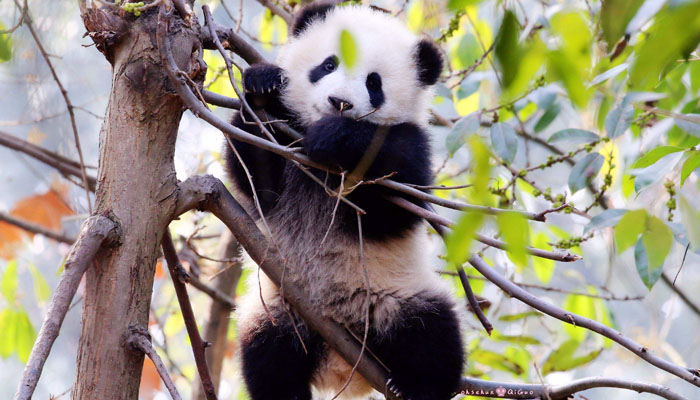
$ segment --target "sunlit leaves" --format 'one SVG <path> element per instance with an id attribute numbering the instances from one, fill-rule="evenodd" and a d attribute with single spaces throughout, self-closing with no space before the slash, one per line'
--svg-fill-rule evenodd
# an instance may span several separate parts
<path id="1" fill-rule="evenodd" d="M 586 88 L 583 84 L 590 72 L 591 62 L 591 35 L 589 26 L 582 13 L 576 12 L 557 13 L 551 18 L 552 31 L 561 38 L 561 45 L 557 50 L 548 52 L 548 74 L 555 80 L 561 80 L 573 103 L 580 107 L 585 107 L 592 93 L 590 89 Z"/>
<path id="2" fill-rule="evenodd" d="M 466 262 L 469 256 L 471 244 L 483 221 L 483 214 L 479 212 L 465 212 L 460 218 L 449 236 L 445 240 L 447 251 L 447 258 L 448 262 L 460 265 Z"/>
<path id="3" fill-rule="evenodd" d="M 494 123 L 490 129 L 490 133 L 492 145 L 495 152 L 503 161 L 509 164 L 512 163 L 516 155 L 518 146 L 518 142 L 516 134 L 512 126 L 506 123 Z"/>
<path id="4" fill-rule="evenodd" d="M 685 150 L 682 148 L 671 146 L 661 146 L 653 149 L 648 152 L 641 157 L 631 165 L 631 168 L 644 168 L 649 166 L 655 163 L 663 157 L 669 154 L 679 152 Z"/>
<path id="5" fill-rule="evenodd" d="M 517 376 L 524 372 L 523 368 L 516 362 L 505 356 L 489 350 L 478 349 L 470 354 L 470 360 L 488 366 L 497 370 L 508 372 Z"/>
<path id="6" fill-rule="evenodd" d="M 605 128 L 609 137 L 613 139 L 621 135 L 630 127 L 634 113 L 634 109 L 632 105 L 624 102 L 608 113 L 605 119 Z"/>
<path id="7" fill-rule="evenodd" d="M 602 2 L 600 21 L 603 37 L 607 44 L 608 53 L 612 50 L 616 43 L 626 32 L 627 26 L 636 13 L 639 8 L 643 3 L 643 0 L 607 0 Z"/>
<path id="8" fill-rule="evenodd" d="M 525 267 L 528 263 L 528 256 L 526 248 L 529 244 L 529 233 L 530 229 L 527 220 L 520 214 L 513 212 L 502 213 L 497 216 L 497 222 L 501 236 L 505 241 L 507 245 L 507 254 L 510 260 L 519 267 Z"/>
<path id="9" fill-rule="evenodd" d="M 639 210 L 629 211 L 620 219 L 615 228 L 615 238 L 618 253 L 622 252 L 633 245 L 637 241 L 637 237 L 643 232 L 647 214 L 646 210 L 641 209 Z"/>
<path id="10" fill-rule="evenodd" d="M 599 136 L 592 132 L 586 130 L 571 128 L 573 129 L 565 129 L 557 132 L 550 136 L 547 141 L 551 143 L 565 142 L 578 143 L 590 143 L 599 140 Z"/>
<path id="11" fill-rule="evenodd" d="M 649 88 L 656 84 L 661 77 L 664 70 L 675 63 L 679 59 L 687 57 L 700 41 L 700 2 L 674 2 L 658 13 L 652 26 L 647 32 L 648 36 L 640 45 L 635 61 L 630 72 L 630 84 L 636 88 Z"/>
<path id="12" fill-rule="evenodd" d="M 646 251 L 650 270 L 653 270 L 662 266 L 666 257 L 670 251 L 673 239 L 671 231 L 662 220 L 654 216 L 647 216 L 645 227 L 642 237 L 642 241 Z"/>
<path id="13" fill-rule="evenodd" d="M 581 343 L 573 338 L 565 342 L 558 348 L 549 355 L 542 366 L 542 374 L 546 375 L 552 372 L 561 371 L 567 371 L 589 363 L 598 357 L 602 351 L 603 347 L 580 356 L 575 356 L 576 351 L 579 347 Z"/>
<path id="14" fill-rule="evenodd" d="M 16 294 L 18 286 L 17 266 L 17 262 L 14 260 L 12 260 L 7 263 L 4 272 L 2 276 L 2 281 L 0 284 L 0 288 L 4 297 L 10 304 L 14 304 L 16 300 Z"/>
<path id="15" fill-rule="evenodd" d="M 263 47 L 270 50 L 272 47 L 272 43 L 283 44 L 287 39 L 287 31 L 288 31 L 286 22 L 280 17 L 271 13 L 269 9 L 266 8 L 262 15 L 260 22 L 259 40 L 263 43 Z"/>
<path id="16" fill-rule="evenodd" d="M 350 32 L 344 29 L 340 32 L 339 42 L 340 54 L 342 62 L 347 69 L 353 69 L 358 59 L 358 54 L 357 45 L 354 38 Z"/>
<path id="17" fill-rule="evenodd" d="M 490 177 L 490 153 L 488 148 L 477 135 L 472 135 L 469 140 L 472 158 L 472 171 L 471 180 L 472 186 L 469 192 L 469 199 L 472 203 L 482 205 L 491 205 L 492 199 L 488 188 L 488 184 Z"/>
<path id="18" fill-rule="evenodd" d="M 33 286 L 35 294 L 37 301 L 42 302 L 47 301 L 50 297 L 51 291 L 49 286 L 47 282 L 38 269 L 33 264 L 29 264 L 29 270 L 33 279 Z"/>
<path id="19" fill-rule="evenodd" d="M 17 310 L 8 307 L 0 312 L 0 343 L 0 357 L 6 358 L 16 353 L 19 359 L 22 363 L 26 363 L 29 357 L 33 345 L 36 338 L 36 332 L 30 321 L 26 311 L 22 307 Z"/>
<path id="20" fill-rule="evenodd" d="M 12 46 L 10 34 L 0 34 L 0 62 L 4 62 L 10 60 L 12 55 Z M 5 26 L 0 22 L 0 31 L 5 30 Z"/>
<path id="21" fill-rule="evenodd" d="M 545 284 L 548 284 L 554 272 L 555 266 L 554 260 L 538 257 L 532 257 L 533 266 L 535 274 L 540 281 Z M 552 247 L 549 243 L 549 238 L 545 233 L 541 232 L 533 237 L 533 247 L 541 249 L 551 251 Z"/>
<path id="22" fill-rule="evenodd" d="M 700 250 L 700 215 L 691 205 L 685 197 L 680 196 L 679 201 L 679 207 L 682 219 L 682 222 L 686 229 L 687 233 L 687 237 L 693 250 L 695 251 Z"/>
<path id="23" fill-rule="evenodd" d="M 578 160 L 572 169 L 569 176 L 568 183 L 571 192 L 574 193 L 582 189 L 596 177 L 602 166 L 605 158 L 599 153 L 591 153 Z"/>
<path id="24" fill-rule="evenodd" d="M 463 9 L 467 7 L 468 6 L 477 4 L 482 0 L 449 0 L 448 3 L 448 9 L 452 11 L 455 11 Z"/>
<path id="25" fill-rule="evenodd" d="M 566 310 L 583 317 L 598 321 L 606 325 L 611 326 L 610 314 L 602 299 L 576 294 L 569 294 L 565 300 L 563 306 Z M 565 330 L 570 338 L 578 342 L 583 342 L 589 333 L 587 329 L 568 323 L 562 322 Z M 589 286 L 588 290 L 591 294 L 595 294 L 595 290 Z"/>

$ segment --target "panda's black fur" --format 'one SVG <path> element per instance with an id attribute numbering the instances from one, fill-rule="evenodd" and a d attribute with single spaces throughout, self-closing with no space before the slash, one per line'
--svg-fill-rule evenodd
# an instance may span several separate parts
<path id="1" fill-rule="evenodd" d="M 464 362 L 464 353 L 459 323 L 453 299 L 441 289 L 432 290 L 431 282 L 422 289 L 409 287 L 414 283 L 385 285 L 382 262 L 398 262 L 397 282 L 406 274 L 411 274 L 411 266 L 401 258 L 412 254 L 390 254 L 406 249 L 417 254 L 426 250 L 414 248 L 424 227 L 420 218 L 387 201 L 385 195 L 402 196 L 380 185 L 359 185 L 346 197 L 366 212 L 361 218 L 362 234 L 367 247 L 370 272 L 380 277 L 370 284 L 372 318 L 367 346 L 390 370 L 390 388 L 409 400 L 447 400 L 457 391 Z M 323 188 L 290 162 L 274 154 L 242 142 L 234 141 L 234 146 L 251 174 L 264 216 L 272 231 L 272 239 L 290 261 L 287 278 L 309 290 L 311 304 L 318 304 L 319 312 L 337 320 L 362 335 L 366 290 L 350 278 L 362 276 L 362 268 L 354 251 L 359 248 L 357 212 L 340 202 L 330 232 L 323 242 L 336 201 Z M 327 115 L 308 124 L 284 102 L 289 73 L 273 64 L 256 64 L 244 71 L 243 82 L 247 100 L 253 107 L 263 110 L 272 119 L 283 119 L 304 135 L 303 146 L 305 153 L 315 162 L 352 172 L 374 142 L 382 145 L 364 174 L 368 180 L 394 173 L 391 179 L 410 184 L 429 185 L 431 181 L 429 138 L 423 127 L 411 121 L 385 125 L 343 115 Z M 239 318 L 243 377 L 252 400 L 311 400 L 313 384 L 318 390 L 338 390 L 351 369 L 292 312 L 288 313 L 269 282 L 264 285 L 267 311 L 261 313 L 258 306 L 240 305 Z M 417 85 L 432 86 L 442 71 L 442 56 L 431 42 L 418 40 L 413 57 Z M 236 155 L 228 147 L 225 152 L 227 167 L 238 192 L 253 215 L 259 216 L 252 204 L 252 190 L 245 172 Z M 293 37 L 303 39 L 306 30 L 320 22 L 335 9 L 331 4 L 314 4 L 300 10 L 292 28 Z M 367 97 L 372 107 L 381 108 L 385 100 L 380 73 L 367 74 Z M 336 71 L 337 56 L 302 72 L 313 85 Z M 367 398 L 369 388 L 358 376 L 342 398 Z M 237 114 L 232 121 L 235 126 L 258 136 L 262 135 L 257 126 Z M 340 178 L 312 168 L 314 174 L 332 188 L 339 187 Z M 275 133 L 276 140 L 283 145 L 291 144 L 293 140 L 281 133 Z M 345 100 L 328 97 L 332 105 Z M 424 206 L 419 200 L 407 197 L 412 202 Z M 387 264 L 386 270 L 391 271 L 394 266 Z M 248 290 L 257 293 L 258 286 Z"/>

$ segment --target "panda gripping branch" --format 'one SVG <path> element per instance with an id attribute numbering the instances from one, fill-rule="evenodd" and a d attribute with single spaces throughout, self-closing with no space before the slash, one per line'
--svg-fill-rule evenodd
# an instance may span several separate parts
<path id="1" fill-rule="evenodd" d="M 459 319 L 450 289 L 433 270 L 428 254 L 431 246 L 423 220 L 385 200 L 388 189 L 378 185 L 358 185 L 346 197 L 367 213 L 361 217 L 362 253 L 357 212 L 327 193 L 325 189 L 290 162 L 274 154 L 234 140 L 237 155 L 227 146 L 226 164 L 234 183 L 234 193 L 253 215 L 260 217 L 253 201 L 253 190 L 239 157 L 248 168 L 272 241 L 286 261 L 284 281 L 303 288 L 317 311 L 363 336 L 366 313 L 369 309 L 368 350 L 388 368 L 390 380 L 386 387 L 408 400 L 447 400 L 458 390 L 465 357 Z M 303 149 L 312 160 L 372 179 L 391 174 L 396 181 L 420 185 L 431 184 L 430 151 L 426 129 L 432 90 L 444 65 L 439 51 L 431 42 L 416 37 L 395 18 L 369 7 L 311 4 L 298 12 L 289 42 L 281 49 L 277 63 L 253 65 L 242 74 L 248 104 L 275 119 L 283 119 L 303 134 Z M 251 273 L 248 290 L 239 303 L 237 312 L 243 377 L 252 400 L 304 400 L 330 398 L 342 389 L 353 369 L 281 301 L 280 289 L 264 274 Z M 355 374 L 339 399 L 366 399 L 378 395 L 359 374 Z M 339 38 L 342 31 L 350 32 L 357 47 L 357 61 L 350 68 L 340 59 Z M 257 126 L 239 112 L 232 120 L 235 126 L 262 137 Z M 341 177 L 316 170 L 311 172 L 335 190 L 341 186 Z M 279 143 L 290 144 L 293 140 L 274 132 Z M 369 275 L 369 288 L 363 271 Z"/>

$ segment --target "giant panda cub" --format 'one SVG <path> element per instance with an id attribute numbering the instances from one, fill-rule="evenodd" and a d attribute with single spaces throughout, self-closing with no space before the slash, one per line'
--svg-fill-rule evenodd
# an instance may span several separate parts
<path id="1" fill-rule="evenodd" d="M 384 195 L 398 195 L 377 184 L 361 184 L 348 193 L 346 198 L 367 212 L 360 218 L 364 249 L 361 255 L 357 211 L 341 201 L 336 209 L 337 198 L 291 163 L 276 155 L 241 142 L 234 142 L 238 155 L 227 149 L 226 159 L 236 196 L 260 219 L 253 202 L 251 186 L 238 157 L 244 161 L 250 173 L 272 241 L 286 262 L 285 281 L 302 287 L 318 312 L 346 326 L 362 338 L 367 307 L 370 314 L 367 348 L 390 370 L 387 388 L 409 400 L 447 400 L 457 391 L 465 357 L 459 324 L 451 292 L 435 272 L 427 256 L 429 245 L 425 224 L 419 218 L 387 201 Z M 427 186 L 431 181 L 429 140 L 426 131 L 431 90 L 444 67 L 439 50 L 429 41 L 418 38 L 389 14 L 369 7 L 316 4 L 302 9 L 296 17 L 289 42 L 280 49 L 277 65 L 255 64 L 243 73 L 243 83 L 249 103 L 269 114 L 270 119 L 283 119 L 303 134 L 303 151 L 314 161 L 348 171 L 346 182 L 360 169 L 363 179 L 370 180 L 390 174 L 395 181 Z M 237 308 L 243 378 L 252 400 L 306 400 L 331 397 L 342 388 L 353 369 L 281 301 L 280 290 L 262 273 L 253 273 L 249 289 Z M 374 391 L 359 374 L 355 374 L 340 399 L 367 399 Z M 351 69 L 342 62 L 339 46 L 341 31 L 348 31 L 355 42 L 357 59 Z M 235 115 L 234 125 L 251 133 L 261 135 L 251 116 Z M 318 170 L 311 171 L 333 191 L 340 187 L 341 177 Z M 278 131 L 275 138 L 283 145 L 293 141 Z M 369 289 L 366 284 L 365 267 L 369 277 Z"/>

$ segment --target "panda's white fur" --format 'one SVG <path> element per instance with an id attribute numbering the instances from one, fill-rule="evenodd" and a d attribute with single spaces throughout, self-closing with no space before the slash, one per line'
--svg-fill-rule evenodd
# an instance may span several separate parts
<path id="1" fill-rule="evenodd" d="M 373 108 L 370 104 L 365 85 L 365 78 L 371 71 L 381 74 L 386 101 L 377 112 L 367 116 L 365 120 L 384 125 L 411 122 L 423 125 L 427 124 L 429 105 L 433 95 L 431 88 L 419 84 L 414 55 L 418 38 L 397 19 L 390 15 L 360 6 L 347 6 L 332 9 L 326 16 L 324 22 L 311 24 L 300 37 L 292 37 L 280 51 L 277 64 L 288 72 L 288 81 L 283 100 L 287 106 L 298 113 L 304 123 L 310 124 L 325 115 L 337 113 L 326 100 L 329 95 L 349 100 L 355 106 L 345 114 L 355 118 L 369 113 Z M 313 85 L 308 78 L 308 71 L 320 63 L 331 53 L 340 57 L 340 35 L 344 30 L 350 33 L 357 47 L 357 61 L 350 71 L 342 62 L 337 71 Z"/>
<path id="2" fill-rule="evenodd" d="M 364 260 L 361 259 L 358 242 L 343 235 L 337 222 L 331 227 L 335 199 L 322 192 L 307 197 L 306 204 L 293 204 L 299 200 L 283 192 L 278 203 L 282 210 L 267 218 L 272 241 L 287 262 L 285 281 L 305 289 L 311 302 L 323 315 L 348 325 L 363 323 L 366 307 L 366 286 L 362 268 L 366 268 L 369 277 L 372 311 L 371 318 L 372 328 L 380 333 L 392 328 L 400 310 L 401 302 L 412 301 L 421 302 L 415 296 L 420 293 L 451 299 L 450 289 L 437 274 L 429 257 L 431 246 L 424 223 L 417 224 L 402 235 L 385 240 L 364 242 Z M 323 20 L 311 23 L 299 37 L 292 37 L 279 53 L 278 64 L 286 73 L 287 82 L 281 94 L 284 105 L 296 113 L 303 125 L 309 125 L 327 115 L 337 114 L 328 101 L 328 95 L 350 100 L 354 107 L 342 114 L 357 118 L 373 111 L 364 81 L 371 71 L 381 74 L 385 101 L 377 111 L 366 116 L 366 120 L 381 125 L 390 125 L 409 122 L 422 127 L 427 126 L 429 105 L 432 95 L 431 87 L 419 83 L 414 49 L 420 39 L 395 18 L 365 7 L 345 6 L 331 9 Z M 239 335 L 243 341 L 255 335 L 264 321 L 270 318 L 265 309 L 283 309 L 279 288 L 262 272 L 252 271 L 246 294 L 238 300 L 237 319 Z M 350 375 L 351 367 L 331 350 L 315 373 L 311 381 L 317 396 L 329 396 L 338 392 Z M 309 72 L 331 54 L 339 55 L 340 32 L 349 31 L 357 46 L 357 63 L 350 71 L 341 63 L 337 70 L 314 84 L 309 81 Z M 354 374 L 353 380 L 339 398 L 344 399 L 366 398 L 373 390 L 359 374 Z M 261 231 L 267 231 L 260 222 Z"/>

